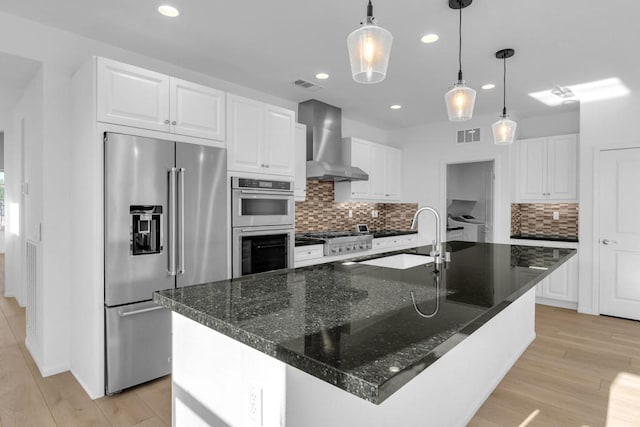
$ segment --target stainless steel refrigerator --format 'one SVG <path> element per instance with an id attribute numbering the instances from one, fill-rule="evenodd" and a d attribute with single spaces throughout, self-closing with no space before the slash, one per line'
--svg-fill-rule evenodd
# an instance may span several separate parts
<path id="1" fill-rule="evenodd" d="M 104 140 L 105 152 L 105 327 L 106 393 L 110 394 L 171 373 L 171 322 L 170 311 L 155 304 L 152 300 L 153 291 L 208 282 L 227 278 L 226 224 L 227 214 L 226 155 L 224 149 L 106 132 Z"/>

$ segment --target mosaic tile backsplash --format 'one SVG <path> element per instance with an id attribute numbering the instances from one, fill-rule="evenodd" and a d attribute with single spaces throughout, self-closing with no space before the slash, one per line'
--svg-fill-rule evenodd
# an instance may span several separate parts
<path id="1" fill-rule="evenodd" d="M 327 231 L 354 231 L 357 224 L 368 224 L 370 230 L 406 230 L 410 228 L 412 218 L 419 205 L 415 203 L 374 203 L 358 202 L 340 203 L 334 202 L 334 183 L 329 181 L 321 181 L 309 180 L 307 184 L 306 201 L 295 203 L 295 227 L 296 233 Z M 379 215 L 372 219 L 371 212 L 376 210 Z M 348 217 L 348 210 L 352 210 L 352 218 Z"/>
<path id="2" fill-rule="evenodd" d="M 578 237 L 578 203 L 523 203 L 521 204 L 512 204 L 511 217 L 511 235 L 523 234 L 540 235 L 549 235 L 561 237 Z M 553 220 L 553 211 L 559 212 L 559 220 Z"/>

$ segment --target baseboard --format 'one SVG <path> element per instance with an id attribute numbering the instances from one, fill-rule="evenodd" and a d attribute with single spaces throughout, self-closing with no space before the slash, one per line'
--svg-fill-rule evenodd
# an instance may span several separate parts
<path id="1" fill-rule="evenodd" d="M 577 311 L 578 307 L 577 302 L 573 302 L 551 299 L 540 297 L 536 297 L 536 304 L 539 304 L 551 306 L 568 309 L 575 310 Z"/>
<path id="2" fill-rule="evenodd" d="M 102 393 L 94 393 L 91 388 L 87 386 L 85 382 L 76 374 L 72 368 L 70 370 L 71 373 L 81 386 L 84 390 L 87 395 L 93 400 L 106 396 L 105 395 L 103 390 Z"/>
<path id="3" fill-rule="evenodd" d="M 43 367 L 41 362 L 37 356 L 34 347 L 31 342 L 28 338 L 25 341 L 25 346 L 29 352 L 40 374 L 43 378 L 71 370 L 68 364 L 61 364 L 57 366 L 47 367 L 48 366 Z"/>

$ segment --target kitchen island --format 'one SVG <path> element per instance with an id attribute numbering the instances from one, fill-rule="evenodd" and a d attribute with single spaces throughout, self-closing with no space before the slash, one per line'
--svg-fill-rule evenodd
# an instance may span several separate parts
<path id="1" fill-rule="evenodd" d="M 452 262 L 440 265 L 420 264 L 404 269 L 381 267 L 359 263 L 386 255 L 429 255 L 430 246 L 296 269 L 287 269 L 213 283 L 163 291 L 153 295 L 156 302 L 173 310 L 173 425 L 355 426 L 387 426 L 464 425 L 534 338 L 534 286 L 575 254 L 575 250 L 464 242 L 447 242 Z"/>

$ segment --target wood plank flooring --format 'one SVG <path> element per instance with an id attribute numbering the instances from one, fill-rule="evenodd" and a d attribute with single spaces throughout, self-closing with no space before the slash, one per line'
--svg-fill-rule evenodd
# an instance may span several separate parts
<path id="1" fill-rule="evenodd" d="M 478 427 L 515 426 L 556 426 L 597 427 L 640 426 L 640 322 L 597 316 L 581 315 L 573 311 L 538 305 L 536 309 L 536 329 L 537 337 L 476 414 L 469 425 Z M 0 426 L 167 426 L 171 424 L 170 378 L 166 377 L 129 390 L 118 395 L 92 401 L 69 372 L 42 378 L 24 345 L 25 327 L 25 311 L 17 305 L 13 298 L 4 298 L 4 256 L 0 253 Z"/>

